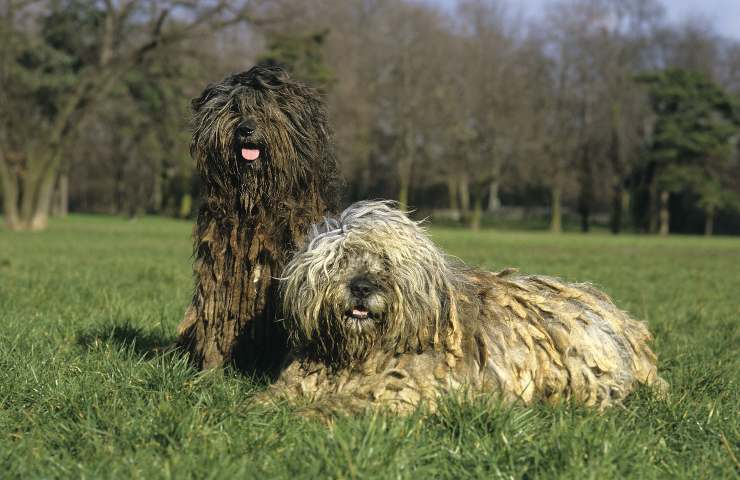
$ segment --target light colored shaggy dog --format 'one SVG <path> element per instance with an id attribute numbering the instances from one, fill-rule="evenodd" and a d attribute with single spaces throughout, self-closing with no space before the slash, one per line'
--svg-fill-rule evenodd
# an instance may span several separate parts
<path id="1" fill-rule="evenodd" d="M 651 338 L 646 325 L 627 316 L 603 293 L 588 284 L 570 284 L 550 277 L 518 275 L 511 269 L 496 274 L 472 268 L 440 252 L 421 227 L 390 203 L 365 201 L 350 206 L 339 217 L 315 226 L 302 250 L 295 255 L 284 271 L 282 286 L 285 321 L 293 346 L 292 359 L 275 383 L 262 396 L 263 400 L 280 398 L 299 399 L 338 410 L 351 411 L 378 404 L 399 412 L 410 412 L 423 402 L 434 409 L 439 394 L 458 390 L 522 402 L 571 400 L 586 405 L 605 407 L 624 398 L 639 382 L 665 389 L 667 385 L 656 373 L 656 357 L 647 344 Z"/>

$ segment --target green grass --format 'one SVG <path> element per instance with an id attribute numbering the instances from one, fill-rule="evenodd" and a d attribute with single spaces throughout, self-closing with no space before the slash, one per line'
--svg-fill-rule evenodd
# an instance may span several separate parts
<path id="1" fill-rule="evenodd" d="M 494 269 L 512 265 L 524 271 L 558 275 L 570 280 L 590 280 L 609 292 L 620 306 L 649 321 L 655 336 L 663 376 L 673 385 L 669 400 L 656 399 L 647 391 L 638 391 L 624 405 L 601 413 L 571 406 L 504 407 L 489 403 L 461 404 L 450 398 L 437 415 L 402 418 L 378 415 L 339 419 L 331 428 L 296 416 L 289 410 L 253 406 L 249 399 L 256 386 L 235 373 L 199 373 L 189 368 L 176 354 L 159 352 L 172 341 L 190 294 L 190 223 L 151 218 L 128 221 L 106 217 L 74 216 L 39 234 L 0 232 L 0 476 L 4 478 L 216 478 L 247 477 L 270 478 L 498 478 L 737 478 L 740 434 L 738 386 L 740 367 L 740 239 L 622 237 L 480 232 L 433 228 L 432 235 L 445 249 L 471 263 Z"/>

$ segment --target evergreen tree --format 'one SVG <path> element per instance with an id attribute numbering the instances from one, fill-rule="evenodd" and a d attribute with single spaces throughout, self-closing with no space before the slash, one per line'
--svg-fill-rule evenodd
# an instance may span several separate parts
<path id="1" fill-rule="evenodd" d="M 698 197 L 699 206 L 704 210 L 706 217 L 705 233 L 711 234 L 714 215 L 718 209 L 740 205 L 740 196 L 737 190 L 737 157 L 735 148 L 740 130 L 740 108 L 737 102 L 717 85 L 699 73 L 671 69 L 660 72 L 641 76 L 640 80 L 648 84 L 650 103 L 655 115 L 655 123 L 647 154 L 647 167 L 652 173 L 651 178 L 653 201 L 659 200 L 660 224 L 660 234 L 667 234 L 669 221 L 668 202 L 671 193 L 690 191 Z"/>

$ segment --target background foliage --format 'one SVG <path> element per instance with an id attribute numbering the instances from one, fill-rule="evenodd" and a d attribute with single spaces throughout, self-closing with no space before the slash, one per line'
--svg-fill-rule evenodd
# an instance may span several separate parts
<path id="1" fill-rule="evenodd" d="M 228 72 L 243 70 L 262 58 L 281 61 L 297 76 L 326 91 L 349 200 L 378 197 L 393 198 L 449 222 L 478 227 L 492 223 L 548 226 L 552 229 L 608 227 L 613 231 L 739 233 L 738 94 L 740 90 L 740 42 L 717 35 L 711 23 L 694 18 L 680 24 L 669 23 L 660 0 L 558 0 L 536 17 L 521 16 L 516 3 L 503 0 L 460 0 L 443 10 L 434 2 L 383 0 L 323 0 L 157 1 L 1 0 L 0 13 L 0 176 L 6 225 L 18 229 L 43 229 L 49 214 L 64 215 L 67 210 L 138 215 L 146 212 L 189 217 L 198 205 L 198 184 L 187 151 L 188 100 Z"/>

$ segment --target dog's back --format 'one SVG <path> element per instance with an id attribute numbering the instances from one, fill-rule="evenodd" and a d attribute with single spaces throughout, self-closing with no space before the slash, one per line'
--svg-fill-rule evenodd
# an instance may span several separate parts
<path id="1" fill-rule="evenodd" d="M 509 273 L 501 275 L 478 272 L 470 275 L 471 284 L 478 288 L 483 308 L 479 317 L 469 327 L 469 334 L 477 337 L 476 348 L 481 348 L 479 366 L 484 383 L 491 383 L 500 391 L 529 403 L 537 398 L 552 402 L 562 399 L 571 399 L 586 405 L 606 406 L 625 397 L 639 382 L 665 389 L 666 384 L 657 374 L 656 357 L 648 345 L 651 336 L 645 324 L 635 320 L 617 308 L 607 295 L 588 284 L 569 284 L 553 278 L 538 276 L 521 276 Z"/>

